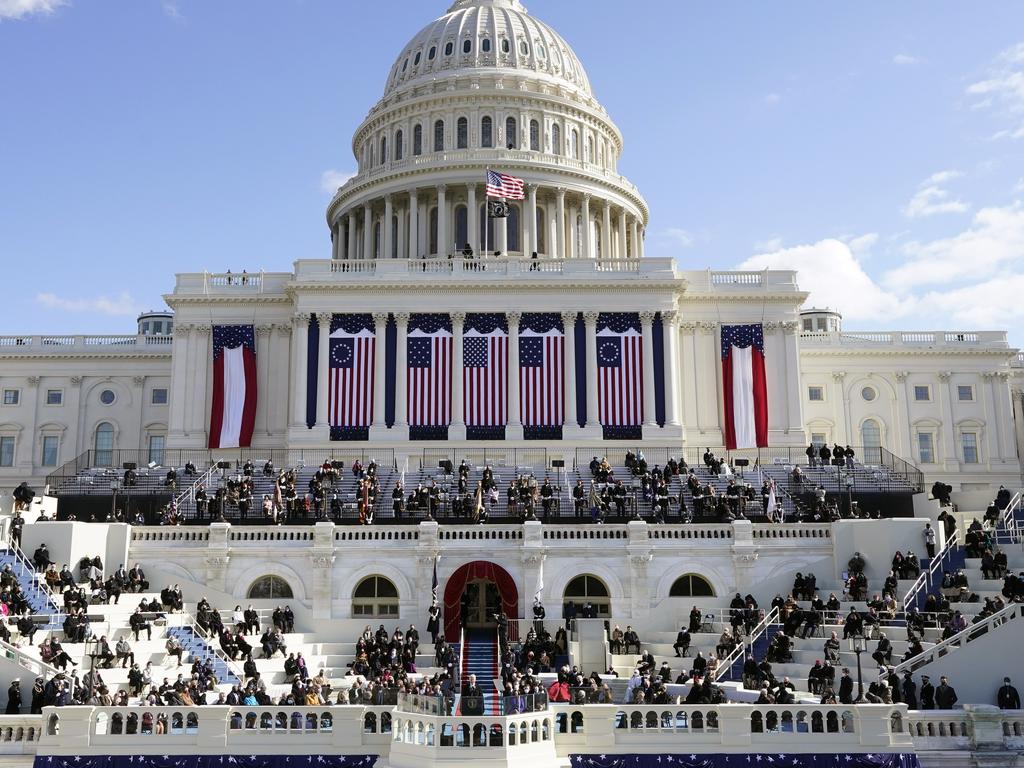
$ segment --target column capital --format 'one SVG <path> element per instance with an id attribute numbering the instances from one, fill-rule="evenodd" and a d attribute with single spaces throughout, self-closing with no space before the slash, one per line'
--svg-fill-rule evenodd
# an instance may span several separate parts
<path id="1" fill-rule="evenodd" d="M 187 337 L 193 329 L 194 325 L 187 323 L 174 324 L 173 335 L 176 336 Z"/>
<path id="2" fill-rule="evenodd" d="M 395 318 L 396 324 L 401 325 L 407 324 L 410 318 L 410 312 L 393 312 Z"/>
<path id="3" fill-rule="evenodd" d="M 527 191 L 531 194 L 536 194 L 539 186 L 537 183 L 527 183 L 525 186 Z"/>
<path id="4" fill-rule="evenodd" d="M 133 376 L 133 384 L 140 387 L 144 385 L 146 378 L 145 376 Z M 38 383 L 38 377 L 33 377 L 36 379 L 36 383 Z"/>
<path id="5" fill-rule="evenodd" d="M 369 212 L 371 209 L 372 205 L 371 201 L 368 200 L 363 202 L 363 208 L 364 214 Z"/>
<path id="6" fill-rule="evenodd" d="M 41 380 L 41 376 L 36 375 L 26 377 L 27 383 L 32 386 L 38 385 Z"/>
<path id="7" fill-rule="evenodd" d="M 316 315 L 319 324 L 324 325 L 329 324 L 333 316 L 333 312 L 318 312 Z"/>
<path id="8" fill-rule="evenodd" d="M 586 325 L 596 325 L 599 318 L 599 312 L 593 311 L 584 311 L 583 315 Z"/>
<path id="9" fill-rule="evenodd" d="M 840 382 L 846 377 L 846 371 L 833 371 L 832 374 L 833 379 Z"/>
<path id="10" fill-rule="evenodd" d="M 585 192 L 582 196 L 584 203 L 588 205 L 593 196 L 593 194 L 589 192 Z"/>
<path id="11" fill-rule="evenodd" d="M 201 336 L 210 334 L 212 330 L 212 326 L 208 324 L 198 324 L 195 327 L 195 332 Z"/>
<path id="12" fill-rule="evenodd" d="M 293 322 L 297 324 L 308 323 L 313 315 L 307 312 L 297 312 L 293 317 Z"/>
<path id="13" fill-rule="evenodd" d="M 75 386 L 80 386 L 83 381 L 83 376 L 71 376 L 70 379 L 71 384 Z"/>
<path id="14" fill-rule="evenodd" d="M 512 311 L 510 312 L 506 312 L 506 318 L 508 323 L 510 327 L 513 325 L 518 326 L 520 323 L 522 315 L 522 312 L 516 311 Z"/>
<path id="15" fill-rule="evenodd" d="M 389 312 L 379 311 L 372 314 L 374 320 L 377 325 L 386 324 L 389 316 Z"/>
<path id="16" fill-rule="evenodd" d="M 447 189 L 447 184 L 441 183 L 436 186 L 436 189 L 439 194 L 441 193 L 445 193 Z"/>
<path id="17" fill-rule="evenodd" d="M 654 311 L 643 311 L 638 314 L 643 325 L 652 325 L 655 315 Z"/>
<path id="18" fill-rule="evenodd" d="M 708 322 L 706 321 L 698 323 L 698 324 L 702 332 L 706 335 L 713 335 L 719 326 L 713 322 Z"/>
<path id="19" fill-rule="evenodd" d="M 278 323 L 273 326 L 275 330 L 282 334 L 290 334 L 292 330 L 292 325 L 285 323 Z"/>
<path id="20" fill-rule="evenodd" d="M 560 200 L 564 201 L 566 194 L 567 190 L 563 187 L 556 187 L 556 197 Z"/>
<path id="21" fill-rule="evenodd" d="M 578 316 L 578 311 L 562 311 L 560 314 L 564 324 L 575 324 Z"/>
<path id="22" fill-rule="evenodd" d="M 675 324 L 678 318 L 678 311 L 674 310 L 670 310 L 661 312 L 662 324 L 663 326 Z"/>
<path id="23" fill-rule="evenodd" d="M 450 312 L 449 316 L 454 326 L 456 323 L 460 325 L 464 324 L 466 317 L 467 313 L 460 311 Z"/>
<path id="24" fill-rule="evenodd" d="M 388 193 L 384 195 L 384 199 L 386 204 L 390 204 L 392 203 L 392 199 L 393 197 L 391 193 Z"/>
<path id="25" fill-rule="evenodd" d="M 263 337 L 269 334 L 272 329 L 273 329 L 273 325 L 269 324 L 260 324 L 255 327 L 255 331 L 257 338 Z"/>
<path id="26" fill-rule="evenodd" d="M 696 331 L 700 324 L 694 321 L 685 321 L 680 323 L 679 324 L 679 329 L 686 331 Z"/>
<path id="27" fill-rule="evenodd" d="M 940 371 L 938 374 L 939 380 L 945 382 L 950 379 L 952 375 L 952 371 Z"/>
<path id="28" fill-rule="evenodd" d="M 910 373 L 909 371 L 898 371 L 894 374 L 896 379 L 900 382 L 904 382 L 909 377 Z"/>

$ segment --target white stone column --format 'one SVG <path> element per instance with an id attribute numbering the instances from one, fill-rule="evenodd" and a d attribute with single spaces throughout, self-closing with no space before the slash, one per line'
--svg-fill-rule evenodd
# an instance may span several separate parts
<path id="1" fill-rule="evenodd" d="M 332 228 L 331 233 L 332 255 L 332 260 L 337 260 L 341 258 L 341 227 L 340 223 L 336 223 Z"/>
<path id="2" fill-rule="evenodd" d="M 643 425 L 648 428 L 657 428 L 656 411 L 656 400 L 655 377 L 653 360 L 654 350 L 652 326 L 654 317 L 654 312 L 640 312 L 643 352 L 642 356 L 643 374 L 643 395 L 644 399 L 643 416 Z"/>
<path id="3" fill-rule="evenodd" d="M 610 203 L 605 200 L 603 208 L 603 216 L 601 238 L 601 252 L 602 258 L 609 260 L 613 258 L 612 249 L 612 244 L 613 240 L 612 235 L 611 216 Z"/>
<path id="4" fill-rule="evenodd" d="M 190 430 L 190 443 L 205 446 L 207 442 L 208 432 L 207 405 L 211 401 L 210 394 L 212 386 L 210 370 L 210 364 L 212 357 L 211 336 L 212 326 L 205 324 L 195 326 L 196 339 L 194 343 L 196 356 L 194 389 L 195 397 L 192 408 L 193 418 L 193 426 Z"/>
<path id="5" fill-rule="evenodd" d="M 665 427 L 676 427 L 680 425 L 679 410 L 681 373 L 679 369 L 679 330 L 677 322 L 677 312 L 673 310 L 661 313 L 664 352 L 665 380 Z"/>
<path id="6" fill-rule="evenodd" d="M 587 419 L 586 427 L 591 429 L 600 426 L 598 407 L 598 368 L 596 350 L 596 330 L 599 314 L 595 312 L 584 312 L 584 318 L 586 330 L 586 347 L 585 352 L 587 377 L 586 386 L 587 405 L 586 410 Z"/>
<path id="7" fill-rule="evenodd" d="M 578 313 L 574 311 L 561 313 L 564 336 L 564 378 L 563 383 L 565 396 L 564 401 L 564 423 L 566 427 L 578 428 L 576 392 L 576 364 L 575 327 Z"/>
<path id="8" fill-rule="evenodd" d="M 509 336 L 508 369 L 508 423 L 506 429 L 506 440 L 523 440 L 523 426 L 521 420 L 519 374 L 519 332 L 521 317 L 521 312 L 506 312 Z"/>
<path id="9" fill-rule="evenodd" d="M 631 239 L 629 257 L 632 258 L 637 258 L 639 253 L 638 246 L 638 229 L 636 217 L 630 219 L 630 237 Z"/>
<path id="10" fill-rule="evenodd" d="M 188 364 L 193 345 L 192 328 L 191 324 L 176 324 L 173 330 L 171 378 L 171 393 L 175 394 L 170 399 L 168 433 L 168 442 L 174 444 L 183 439 L 187 433 L 186 414 L 185 410 L 191 398 L 185 394 L 185 389 L 194 374 L 189 368 Z"/>
<path id="11" fill-rule="evenodd" d="M 619 210 L 618 223 L 618 228 L 617 237 L 618 243 L 617 247 L 616 258 L 621 259 L 626 258 L 627 250 L 627 234 L 626 213 L 624 208 Z"/>
<path id="12" fill-rule="evenodd" d="M 529 242 L 523 246 L 524 256 L 529 257 L 534 253 L 538 251 L 537 207 L 537 184 L 530 184 L 528 187 L 528 199 L 527 212 L 528 220 L 526 229 L 529 233 Z"/>
<path id="13" fill-rule="evenodd" d="M 413 189 L 410 193 L 409 216 L 408 253 L 408 258 L 413 259 L 419 258 L 419 242 L 418 238 L 419 224 L 419 206 L 417 190 Z"/>
<path id="14" fill-rule="evenodd" d="M 397 221 L 397 234 L 396 253 L 398 258 L 404 258 L 407 251 L 406 239 L 408 232 L 408 227 L 405 207 L 400 204 L 396 207 Z"/>
<path id="15" fill-rule="evenodd" d="M 396 312 L 394 316 L 396 323 L 396 368 L 394 429 L 405 430 L 405 435 L 395 435 L 399 439 L 407 439 L 408 435 L 407 396 L 407 332 L 409 317 L 409 312 Z"/>
<path id="16" fill-rule="evenodd" d="M 442 184 L 437 186 L 437 255 L 442 257 L 446 255 L 450 246 L 448 239 L 448 210 L 446 196 L 446 185 Z"/>
<path id="17" fill-rule="evenodd" d="M 292 403 L 292 412 L 291 425 L 295 428 L 306 428 L 306 382 L 309 314 L 300 313 L 295 315 L 293 319 L 293 330 L 291 339 Z"/>
<path id="18" fill-rule="evenodd" d="M 384 217 L 381 224 L 382 230 L 382 247 L 381 258 L 386 259 L 391 259 L 393 252 L 393 240 L 392 221 L 394 213 L 392 196 L 390 194 L 385 196 L 385 202 Z"/>
<path id="19" fill-rule="evenodd" d="M 386 332 L 388 316 L 388 312 L 374 312 L 373 316 L 375 324 L 374 378 L 373 397 L 373 416 L 370 434 L 371 439 L 375 439 L 383 435 L 386 430 L 385 407 L 386 373 Z"/>
<path id="20" fill-rule="evenodd" d="M 566 210 L 565 199 L 566 191 L 562 188 L 557 189 L 557 217 L 556 221 L 557 237 L 556 247 L 558 249 L 554 255 L 558 258 L 563 259 L 569 258 L 566 247 Z"/>
<path id="21" fill-rule="evenodd" d="M 645 229 L 640 228 L 638 232 L 638 237 L 637 241 L 638 249 L 638 258 L 644 258 L 645 252 Z"/>
<path id="22" fill-rule="evenodd" d="M 594 253 L 592 239 L 592 233 L 590 203 L 592 195 L 588 193 L 583 195 L 583 202 L 581 216 L 581 220 L 582 230 L 581 234 L 582 242 L 582 258 L 586 259 L 590 259 L 594 258 Z"/>
<path id="23" fill-rule="evenodd" d="M 547 229 L 544 249 L 545 255 L 550 258 L 558 256 L 556 248 L 558 227 L 557 226 L 557 216 L 555 200 L 553 197 L 548 197 L 546 208 L 545 225 Z"/>
<path id="24" fill-rule="evenodd" d="M 357 223 L 355 214 L 351 211 L 347 215 L 348 224 L 347 241 L 346 259 L 352 260 L 357 258 L 357 244 L 356 240 L 357 228 Z"/>
<path id="25" fill-rule="evenodd" d="M 464 324 L 466 316 L 464 312 L 450 312 L 450 317 L 452 324 L 453 341 L 452 368 L 452 390 L 451 421 L 449 429 L 449 440 L 466 440 L 466 426 L 464 414 Z"/>
<path id="26" fill-rule="evenodd" d="M 329 420 L 328 407 L 330 328 L 332 313 L 324 312 L 317 314 L 319 328 L 318 345 L 316 420 L 316 426 L 321 438 L 325 440 L 329 439 Z"/>
<path id="27" fill-rule="evenodd" d="M 500 251 L 503 258 L 508 256 L 508 238 L 507 233 L 508 217 L 494 219 L 494 235 L 495 243 L 491 246 L 491 250 L 495 252 Z"/>
<path id="28" fill-rule="evenodd" d="M 373 250 L 373 230 L 372 211 L 370 203 L 366 202 L 363 207 L 363 250 L 362 259 L 371 259 L 375 258 Z"/>
<path id="29" fill-rule="evenodd" d="M 256 359 L 258 387 L 257 391 L 264 393 L 262 397 L 257 397 L 257 424 L 262 424 L 264 434 L 270 435 L 269 411 L 272 399 L 270 395 L 272 391 L 271 384 L 271 372 L 276 363 L 273 359 L 271 353 L 271 336 L 274 326 L 270 324 L 261 324 L 254 327 L 257 349 Z"/>
<path id="30" fill-rule="evenodd" d="M 570 258 L 574 259 L 578 257 L 579 250 L 577 246 L 577 234 L 578 236 L 577 223 L 578 214 L 575 205 L 570 205 L 568 211 L 567 232 L 566 245 L 567 249 L 565 258 Z"/>
<path id="31" fill-rule="evenodd" d="M 469 184 L 467 187 L 467 234 L 469 243 L 475 254 L 480 252 L 481 248 L 481 240 L 479 230 L 479 224 L 480 216 L 476 198 L 476 184 Z M 464 243 L 459 245 L 465 247 Z"/>

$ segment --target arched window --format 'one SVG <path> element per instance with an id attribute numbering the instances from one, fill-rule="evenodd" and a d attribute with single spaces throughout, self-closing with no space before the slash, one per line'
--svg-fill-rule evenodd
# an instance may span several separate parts
<path id="1" fill-rule="evenodd" d="M 413 155 L 418 156 L 422 154 L 422 125 L 418 124 L 414 127 L 413 142 Z"/>
<path id="2" fill-rule="evenodd" d="M 468 146 L 468 120 L 464 116 L 457 119 L 457 149 L 466 149 Z"/>
<path id="3" fill-rule="evenodd" d="M 540 151 L 540 131 L 539 122 L 536 120 L 531 120 L 529 125 L 530 137 L 530 149 L 533 151 Z"/>
<path id="4" fill-rule="evenodd" d="M 397 617 L 399 613 L 399 594 L 394 584 L 387 578 L 380 576 L 371 576 L 361 580 L 352 593 L 352 610 L 353 616 Z"/>
<path id="5" fill-rule="evenodd" d="M 520 51 L 521 56 L 529 56 L 529 45 L 526 40 L 521 40 L 519 45 Z"/>
<path id="6" fill-rule="evenodd" d="M 437 120 L 434 124 L 434 152 L 440 152 L 444 150 L 444 124 L 443 120 Z"/>
<path id="7" fill-rule="evenodd" d="M 556 155 L 561 155 L 562 151 L 561 144 L 561 130 L 559 125 L 553 123 L 551 130 L 551 152 Z"/>
<path id="8" fill-rule="evenodd" d="M 506 146 L 510 149 L 518 148 L 517 131 L 517 123 L 515 117 L 507 117 L 505 125 L 505 130 Z"/>
<path id="9" fill-rule="evenodd" d="M 484 116 L 481 120 L 481 147 L 486 148 L 493 148 L 493 122 L 491 116 Z"/>
<path id="10" fill-rule="evenodd" d="M 113 461 L 114 433 L 114 427 L 108 422 L 102 422 L 96 427 L 94 444 L 95 448 L 95 465 L 104 467 L 112 465 Z"/>
<path id="11" fill-rule="evenodd" d="M 510 204 L 507 220 L 507 251 L 506 256 L 513 252 L 517 252 L 522 250 L 520 240 L 520 209 L 518 205 Z"/>
<path id="12" fill-rule="evenodd" d="M 588 135 L 586 138 L 586 162 L 594 162 L 594 148 L 593 137 Z"/>
<path id="13" fill-rule="evenodd" d="M 469 243 L 468 226 L 468 208 L 464 205 L 457 205 L 454 212 L 455 224 L 455 244 L 459 249 Z"/>
<path id="14" fill-rule="evenodd" d="M 491 50 L 491 40 L 488 38 L 484 38 L 481 42 L 481 49 L 483 53 L 489 53 Z"/>
<path id="15" fill-rule="evenodd" d="M 287 581 L 280 577 L 275 575 L 265 575 L 255 580 L 250 586 L 247 592 L 247 599 L 289 599 L 293 598 L 293 591 Z"/>
<path id="16" fill-rule="evenodd" d="M 472 49 L 472 39 L 466 39 L 463 43 L 463 47 L 462 49 L 464 54 L 469 54 Z"/>
<path id="17" fill-rule="evenodd" d="M 436 54 L 436 46 L 431 46 L 428 52 L 428 61 L 434 61 Z"/>
<path id="18" fill-rule="evenodd" d="M 704 578 L 695 574 L 686 574 L 675 580 L 671 587 L 669 597 L 714 597 L 715 595 L 713 588 L 709 582 Z"/>
<path id="19" fill-rule="evenodd" d="M 387 137 L 381 137 L 380 142 L 380 164 L 383 165 L 387 163 Z"/>
<path id="20" fill-rule="evenodd" d="M 881 431 L 878 422 L 873 419 L 867 419 L 861 426 L 861 440 L 863 448 L 863 454 L 862 461 L 867 464 L 875 464 L 880 463 L 881 457 Z"/>
<path id="21" fill-rule="evenodd" d="M 510 41 L 507 39 L 503 39 L 501 42 L 502 52 L 506 54 L 510 53 Z"/>
<path id="22" fill-rule="evenodd" d="M 413 66 L 418 66 L 420 62 L 421 58 L 421 52 L 418 51 L 415 55 L 413 64 L 415 65 Z"/>
<path id="23" fill-rule="evenodd" d="M 563 600 L 564 604 L 572 601 L 578 607 L 588 602 L 596 608 L 598 617 L 605 617 L 610 616 L 610 597 L 608 589 L 604 582 L 597 577 L 589 574 L 585 574 L 576 577 L 569 582 L 565 589 Z"/>
<path id="24" fill-rule="evenodd" d="M 449 42 L 445 44 L 444 53 L 446 56 L 450 56 L 453 52 L 454 48 L 453 42 Z"/>
<path id="25" fill-rule="evenodd" d="M 569 156 L 575 159 L 579 158 L 578 149 L 579 151 L 578 142 L 578 131 L 575 129 L 571 129 L 569 136 Z"/>
<path id="26" fill-rule="evenodd" d="M 396 133 L 395 137 L 394 148 L 396 162 L 402 160 L 404 155 L 404 133 L 400 128 Z"/>

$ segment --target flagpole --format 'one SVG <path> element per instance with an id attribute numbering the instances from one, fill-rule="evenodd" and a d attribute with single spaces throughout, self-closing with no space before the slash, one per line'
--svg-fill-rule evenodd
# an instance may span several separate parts
<path id="1" fill-rule="evenodd" d="M 485 200 L 484 235 L 484 247 L 483 251 L 480 255 L 482 259 L 486 255 L 488 244 L 488 227 L 490 219 L 489 212 L 489 203 L 490 199 L 487 193 L 487 185 L 486 183 L 489 177 L 490 170 L 488 167 L 485 172 Z"/>

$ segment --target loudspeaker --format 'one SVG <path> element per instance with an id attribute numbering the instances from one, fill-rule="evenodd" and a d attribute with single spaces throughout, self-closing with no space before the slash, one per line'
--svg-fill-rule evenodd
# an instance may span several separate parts
<path id="1" fill-rule="evenodd" d="M 551 468 L 565 468 L 565 461 L 561 459 L 556 459 L 551 461 Z"/>
<path id="2" fill-rule="evenodd" d="M 222 470 L 231 468 L 231 463 L 228 461 L 217 461 L 217 468 Z"/>
<path id="3" fill-rule="evenodd" d="M 131 470 L 133 471 L 137 469 L 137 462 L 126 462 L 122 464 L 124 470 Z"/>
<path id="4" fill-rule="evenodd" d="M 746 467 L 750 465 L 750 460 L 746 458 L 738 458 L 733 461 L 735 466 L 740 467 Z"/>

